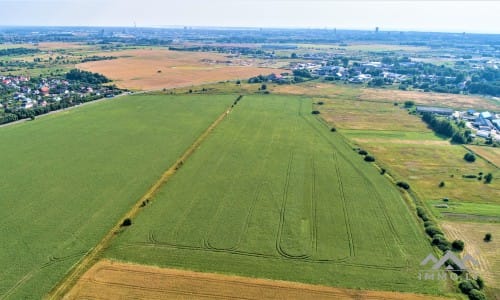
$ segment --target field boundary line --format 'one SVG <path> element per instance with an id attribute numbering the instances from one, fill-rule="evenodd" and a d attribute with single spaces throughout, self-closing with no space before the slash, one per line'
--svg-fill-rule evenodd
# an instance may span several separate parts
<path id="1" fill-rule="evenodd" d="M 477 156 L 484 160 L 489 164 L 498 169 L 500 167 L 498 166 L 494 163 L 488 159 L 483 156 L 479 154 L 475 151 L 466 145 L 463 145 L 464 148 L 469 151 L 473 153 Z M 481 147 L 488 147 L 486 146 L 478 146 Z"/>
<path id="2" fill-rule="evenodd" d="M 144 201 L 149 200 L 151 201 L 153 197 L 159 190 L 176 172 L 210 134 L 226 117 L 233 109 L 230 105 L 187 149 L 174 163 L 170 168 L 165 171 L 162 175 L 132 207 L 108 232 L 95 247 L 94 247 L 76 264 L 72 268 L 66 275 L 49 293 L 45 298 L 50 299 L 58 299 L 63 298 L 70 290 L 79 278 L 96 262 L 100 255 L 109 245 L 117 233 L 121 228 L 122 221 L 127 218 L 131 219 L 136 216 L 141 209 Z"/>

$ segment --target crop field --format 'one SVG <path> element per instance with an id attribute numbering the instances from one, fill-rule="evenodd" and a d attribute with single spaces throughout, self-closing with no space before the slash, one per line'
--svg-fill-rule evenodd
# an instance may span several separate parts
<path id="1" fill-rule="evenodd" d="M 469 267 L 479 272 L 486 282 L 491 297 L 487 299 L 500 299 L 500 224 L 496 223 L 484 224 L 486 223 L 452 222 L 443 222 L 441 226 L 449 237 L 453 239 L 459 239 L 465 242 L 465 251 L 470 254 L 479 261 L 479 265 L 470 265 Z M 485 233 L 491 233 L 493 238 L 491 242 L 484 242 L 483 240 Z"/>
<path id="2" fill-rule="evenodd" d="M 177 159 L 212 122 L 227 109 L 236 96 L 141 96 L 122 97 L 39 118 L 34 121 L 0 128 L 0 208 L 0 242 L 2 249 L 0 253 L 0 298 L 17 299 L 31 298 L 38 299 L 48 292 L 119 220 L 144 193 Z"/>
<path id="3" fill-rule="evenodd" d="M 251 300 L 278 299 L 329 299 L 333 300 L 342 299 L 401 300 L 426 300 L 449 299 L 416 294 L 378 291 L 354 290 L 290 282 L 225 275 L 210 273 L 203 273 L 174 269 L 167 269 L 141 265 L 129 264 L 104 260 L 96 264 L 83 276 L 72 290 L 65 298 L 70 299 L 93 299 L 100 298 L 104 295 L 110 299 L 121 299 L 125 298 L 146 299 L 240 299 L 243 294 L 245 299 Z"/>
<path id="4" fill-rule="evenodd" d="M 416 280 L 419 264 L 432 250 L 420 226 L 395 187 L 370 164 L 365 162 L 339 134 L 333 132 L 318 119 L 311 115 L 312 103 L 309 98 L 285 96 L 262 95 L 244 97 L 175 175 L 133 221 L 133 225 L 121 233 L 104 254 L 107 258 L 144 264 L 254 277 L 295 281 L 341 287 L 441 294 L 444 287 L 442 282 L 425 282 Z"/>
<path id="5" fill-rule="evenodd" d="M 119 55 L 119 59 L 111 60 L 88 62 L 76 66 L 81 69 L 103 74 L 113 80 L 114 80 L 118 87 L 137 90 L 156 90 L 166 88 L 193 86 L 206 83 L 237 79 L 244 79 L 261 74 L 282 73 L 286 70 L 275 68 L 262 61 L 250 59 L 229 58 L 221 54 L 214 53 L 184 52 L 155 49 L 144 49 L 142 50 L 132 50 L 117 52 L 113 52 L 114 57 Z"/>

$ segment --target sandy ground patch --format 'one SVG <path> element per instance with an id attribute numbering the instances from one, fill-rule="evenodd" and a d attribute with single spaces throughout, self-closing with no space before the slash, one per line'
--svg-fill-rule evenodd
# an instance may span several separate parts
<path id="1" fill-rule="evenodd" d="M 187 271 L 121 263 L 104 260 L 96 264 L 80 279 L 75 287 L 66 295 L 65 299 L 208 299 L 342 299 L 403 299 L 407 300 L 442 299 L 447 299 L 415 294 L 390 292 L 353 290 L 297 283 L 240 277 Z"/>

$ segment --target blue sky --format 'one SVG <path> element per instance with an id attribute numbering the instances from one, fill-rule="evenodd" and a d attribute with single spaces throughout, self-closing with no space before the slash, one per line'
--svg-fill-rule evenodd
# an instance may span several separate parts
<path id="1" fill-rule="evenodd" d="M 139 26 L 221 26 L 244 27 L 291 27 L 314 28 L 369 29 L 379 26 L 383 30 L 404 30 L 500 33 L 500 1 L 422 1 L 414 0 L 398 1 L 356 0 L 352 1 L 328 0 L 177 0 L 63 0 L 0 0 L 0 25 L 43 25 L 114 26 L 133 26 L 134 22 Z"/>

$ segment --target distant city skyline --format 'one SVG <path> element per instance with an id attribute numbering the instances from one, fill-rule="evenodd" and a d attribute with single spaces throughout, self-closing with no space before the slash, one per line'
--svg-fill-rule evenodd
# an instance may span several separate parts
<path id="1" fill-rule="evenodd" d="M 314 0 L 310 1 L 298 0 L 199 0 L 167 1 L 145 0 L 140 1 L 120 0 L 0 0 L 0 26 L 101 26 L 152 27 L 180 26 L 207 27 L 236 27 L 313 28 L 362 29 L 369 30 L 379 27 L 381 31 L 387 30 L 460 32 L 481 33 L 500 33 L 500 19 L 497 14 L 500 10 L 500 2 L 494 1 L 418 1 L 414 0 L 398 1 L 364 1 Z"/>

